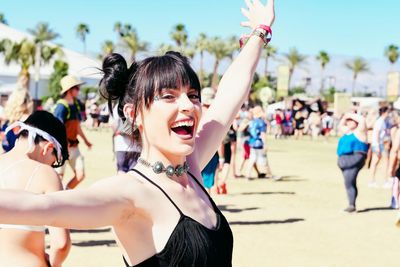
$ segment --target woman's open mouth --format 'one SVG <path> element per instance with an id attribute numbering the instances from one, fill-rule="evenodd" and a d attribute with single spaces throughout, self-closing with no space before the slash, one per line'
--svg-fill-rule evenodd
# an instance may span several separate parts
<path id="1" fill-rule="evenodd" d="M 180 137 L 185 139 L 190 138 L 193 136 L 194 128 L 194 120 L 190 119 L 186 120 L 182 120 L 175 122 L 171 125 L 171 130 L 175 133 Z"/>

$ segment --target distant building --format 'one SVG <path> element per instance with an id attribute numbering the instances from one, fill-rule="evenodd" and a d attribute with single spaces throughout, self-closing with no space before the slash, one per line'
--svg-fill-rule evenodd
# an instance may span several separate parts
<path id="1" fill-rule="evenodd" d="M 88 86 L 97 86 L 101 76 L 98 69 L 101 67 L 101 62 L 98 60 L 68 49 L 62 48 L 64 55 L 61 59 L 69 64 L 69 73 L 77 76 L 82 80 L 86 82 Z M 14 89 L 19 76 L 20 68 L 19 64 L 12 63 L 8 65 L 5 64 L 3 55 L 0 55 L 0 95 L 9 94 Z M 26 39 L 33 40 L 33 36 L 27 33 L 19 31 L 1 23 L 0 24 L 0 40 L 5 39 L 9 39 L 16 42 Z M 53 70 L 53 65 L 54 61 L 49 62 L 51 63 L 41 66 L 40 73 L 40 77 L 38 94 L 38 98 L 48 95 L 48 80 Z M 30 72 L 31 77 L 29 87 L 32 97 L 35 93 L 34 67 L 32 65 Z"/>

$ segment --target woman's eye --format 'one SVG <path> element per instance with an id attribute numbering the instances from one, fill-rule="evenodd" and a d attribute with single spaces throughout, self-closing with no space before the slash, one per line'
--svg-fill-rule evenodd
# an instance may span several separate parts
<path id="1" fill-rule="evenodd" d="M 165 94 L 161 96 L 161 98 L 167 100 L 171 100 L 175 99 L 175 96 L 173 95 L 167 94 Z"/>
<path id="2" fill-rule="evenodd" d="M 196 100 L 200 99 L 199 95 L 197 94 L 190 94 L 189 97 L 191 99 L 195 99 Z"/>

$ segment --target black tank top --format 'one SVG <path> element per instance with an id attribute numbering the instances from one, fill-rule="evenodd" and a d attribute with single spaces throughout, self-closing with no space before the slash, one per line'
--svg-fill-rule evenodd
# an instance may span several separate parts
<path id="1" fill-rule="evenodd" d="M 169 200 L 173 204 L 180 214 L 180 218 L 165 246 L 163 250 L 144 261 L 134 266 L 137 267 L 215 267 L 228 267 L 232 266 L 233 235 L 227 221 L 214 202 L 199 182 L 193 175 L 189 173 L 196 182 L 209 198 L 217 217 L 217 224 L 215 229 L 209 229 L 193 219 L 185 215 L 162 188 L 136 169 L 131 169 L 158 188 Z M 127 267 L 132 267 L 127 262 L 124 257 L 124 261 Z"/>

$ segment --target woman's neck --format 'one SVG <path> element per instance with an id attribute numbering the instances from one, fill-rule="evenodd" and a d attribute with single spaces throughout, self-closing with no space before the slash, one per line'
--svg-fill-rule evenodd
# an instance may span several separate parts
<path id="1" fill-rule="evenodd" d="M 179 166 L 184 166 L 186 161 L 186 156 L 182 156 L 168 155 L 158 150 L 153 149 L 148 150 L 144 148 L 141 153 L 140 158 L 148 163 L 140 164 L 148 169 L 152 169 L 157 162 L 161 162 L 165 169 L 169 166 L 176 168 Z M 187 178 L 186 171 L 180 176 L 175 175 L 171 176 L 167 176 L 165 171 L 157 174 L 164 176 L 181 184 L 186 187 L 187 183 Z M 139 164 L 144 162 L 138 161 Z M 153 169 L 152 172 L 155 173 Z"/>
<path id="2" fill-rule="evenodd" d="M 34 160 L 39 161 L 39 155 L 40 151 L 36 145 L 33 146 L 33 149 L 29 147 L 29 145 L 28 140 L 21 138 L 17 140 L 14 147 L 9 153 L 14 156 L 21 157 L 22 155 L 25 156 L 30 159 Z"/>
<path id="3" fill-rule="evenodd" d="M 179 165 L 183 165 L 186 160 L 186 156 L 182 156 L 167 154 L 155 149 L 149 149 L 143 148 L 142 152 L 140 157 L 153 164 L 154 163 L 158 161 L 163 163 L 166 166 L 171 165 L 175 167 Z"/>

